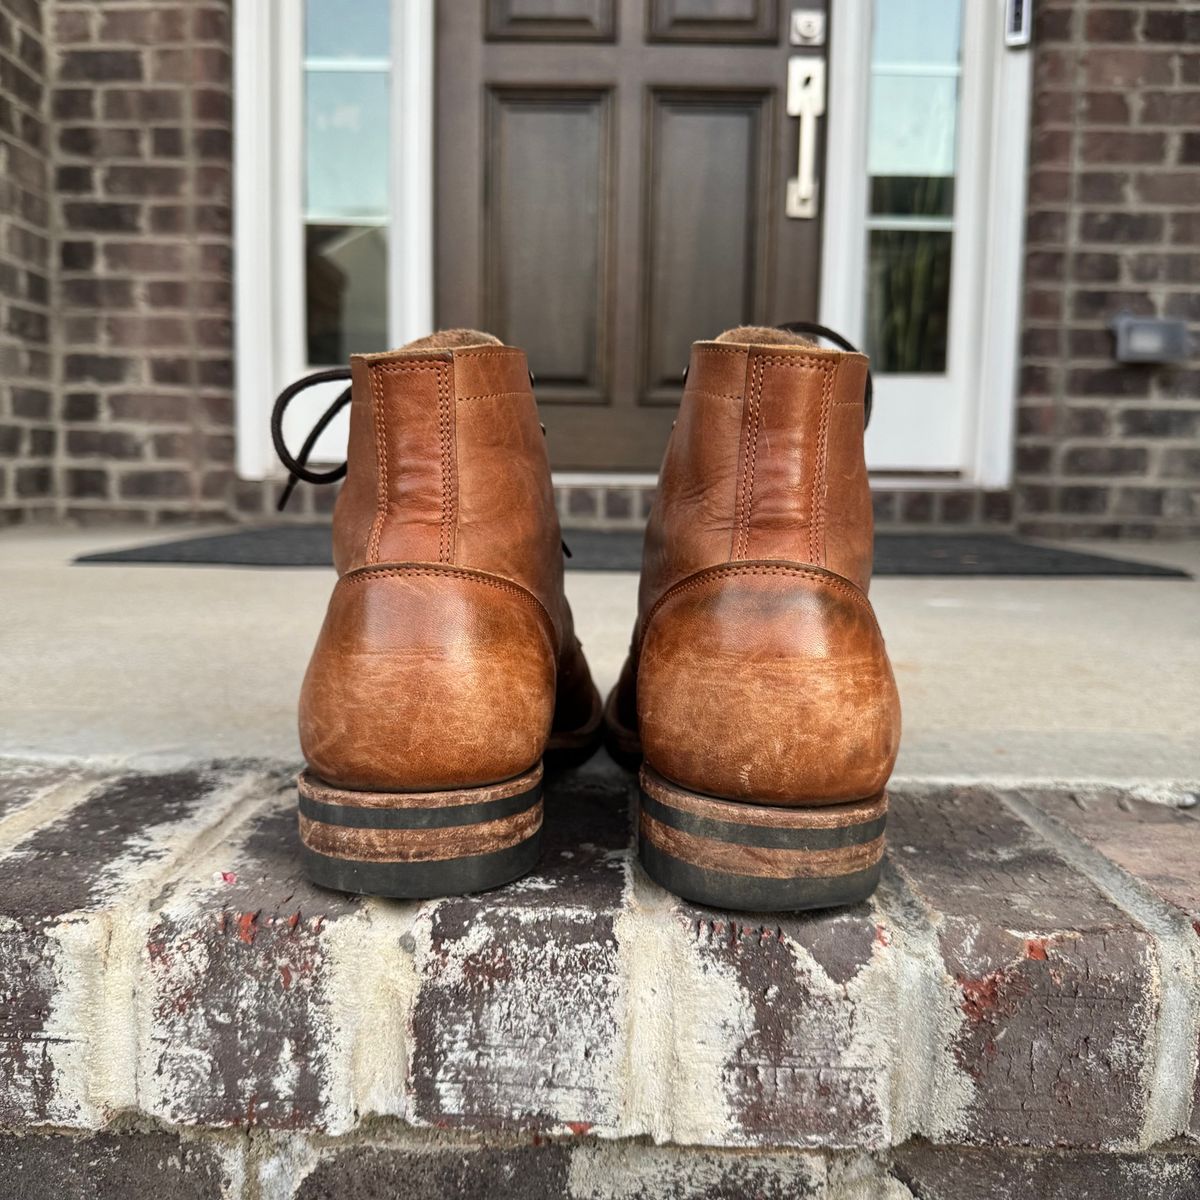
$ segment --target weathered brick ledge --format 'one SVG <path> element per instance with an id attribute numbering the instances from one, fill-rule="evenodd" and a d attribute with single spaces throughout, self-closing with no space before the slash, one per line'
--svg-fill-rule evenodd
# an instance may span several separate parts
<path id="1" fill-rule="evenodd" d="M 589 1172 L 628 1160 L 647 1170 L 709 1171 L 713 1180 L 772 1170 L 798 1194 L 840 1195 L 831 1182 L 868 1167 L 910 1196 L 986 1195 L 941 1184 L 960 1170 L 1070 1170 L 1147 1172 L 1178 1192 L 1137 1185 L 1139 1197 L 1196 1195 L 1200 1130 L 1200 815 L 1111 793 L 911 787 L 894 796 L 885 884 L 870 903 L 813 917 L 735 918 L 679 902 L 650 884 L 629 858 L 630 778 L 601 759 L 550 787 L 543 868 L 523 883 L 480 897 L 413 904 L 354 899 L 310 887 L 297 873 L 291 769 L 249 762 L 144 774 L 81 764 L 3 763 L 0 773 L 0 1128 L 0 1195 L 39 1155 L 69 1173 L 73 1154 L 123 1172 L 156 1157 L 190 1173 L 178 1195 L 208 1195 L 205 1172 L 266 1171 L 279 1186 L 248 1195 L 324 1195 L 323 1172 L 450 1179 L 467 1158 L 494 1172 L 567 1172 L 576 1196 L 642 1195 L 636 1188 L 588 1191 Z M 679 1158 L 662 1144 L 712 1147 Z"/>

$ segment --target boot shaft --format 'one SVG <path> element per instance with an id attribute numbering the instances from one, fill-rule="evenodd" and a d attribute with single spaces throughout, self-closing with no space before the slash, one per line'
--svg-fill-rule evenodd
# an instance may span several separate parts
<path id="1" fill-rule="evenodd" d="M 665 455 L 656 501 L 648 526 L 641 592 L 643 613 L 670 587 L 694 572 L 726 562 L 778 560 L 824 567 L 866 589 L 869 583 L 873 545 L 872 508 L 863 447 L 866 357 L 822 349 L 806 343 L 751 345 L 717 341 L 694 344 L 680 413 Z"/>
<path id="2" fill-rule="evenodd" d="M 539 597 L 558 625 L 562 574 L 561 540 L 545 446 L 523 352 L 497 343 L 460 348 L 413 348 L 382 354 L 354 356 L 347 477 L 334 512 L 334 557 L 339 573 L 377 563 L 438 563 L 492 573 L 512 580 Z"/>

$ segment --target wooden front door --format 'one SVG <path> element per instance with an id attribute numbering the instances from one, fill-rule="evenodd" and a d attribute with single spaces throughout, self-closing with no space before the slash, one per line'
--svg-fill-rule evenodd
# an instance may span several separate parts
<path id="1" fill-rule="evenodd" d="M 800 120 L 787 114 L 788 58 L 824 56 L 824 49 L 788 45 L 793 6 L 778 0 L 443 0 L 437 6 L 436 219 L 436 308 L 439 325 L 480 327 L 528 352 L 556 469 L 656 471 L 675 412 L 691 342 L 740 324 L 816 318 L 820 245 L 819 219 L 786 215 L 785 190 L 797 167 Z M 797 7 L 821 14 L 826 0 L 801 0 Z"/>

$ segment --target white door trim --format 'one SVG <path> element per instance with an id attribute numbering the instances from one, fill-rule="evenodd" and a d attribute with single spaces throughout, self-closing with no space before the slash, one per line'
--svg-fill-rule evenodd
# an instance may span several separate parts
<path id="1" fill-rule="evenodd" d="M 255 0 L 236 0 L 234 11 L 234 92 L 235 114 L 234 163 L 234 316 L 236 455 L 237 471 L 242 478 L 264 479 L 272 450 L 265 414 L 269 398 L 275 394 L 276 322 L 272 299 L 277 273 L 272 231 L 276 221 L 274 166 L 276 107 L 270 84 L 275 79 L 276 4 Z"/>
<path id="2" fill-rule="evenodd" d="M 278 474 L 269 433 L 269 410 L 277 391 L 307 370 L 304 352 L 303 117 L 302 69 L 303 41 L 302 4 L 297 0 L 234 0 L 234 238 L 235 254 L 234 319 L 237 468 L 240 477 L 259 481 Z M 395 346 L 431 331 L 433 304 L 434 0 L 392 0 L 392 38 L 389 266 L 389 338 Z M 297 424 L 326 400 L 308 393 L 297 404 Z M 337 435 L 331 428 L 321 445 Z"/>
<path id="3" fill-rule="evenodd" d="M 435 0 L 393 0 L 391 117 L 393 136 L 390 189 L 392 207 L 389 246 L 389 290 L 390 340 L 397 347 L 433 331 L 434 265 L 434 120 Z"/>
<path id="4" fill-rule="evenodd" d="M 965 6 L 964 56 L 983 67 L 964 79 L 959 135 L 961 180 L 968 190 L 959 203 L 984 214 L 974 230 L 957 223 L 954 275 L 956 315 L 969 321 L 968 337 L 957 338 L 958 347 L 978 347 L 957 373 L 957 382 L 975 402 L 968 414 L 958 482 L 1000 489 L 1011 483 L 1022 270 L 1031 71 L 1029 49 L 1007 49 L 1003 38 L 1005 0 L 968 1 Z M 820 303 L 821 321 L 856 340 L 863 337 L 867 194 L 868 89 L 863 85 L 871 55 L 872 0 L 840 0 L 834 5 L 830 44 L 830 91 L 824 190 L 825 202 Z M 964 296 L 963 287 L 978 289 L 973 297 Z"/>

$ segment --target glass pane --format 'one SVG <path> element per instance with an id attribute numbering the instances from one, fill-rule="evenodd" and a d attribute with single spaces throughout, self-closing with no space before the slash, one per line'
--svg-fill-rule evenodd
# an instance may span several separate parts
<path id="1" fill-rule="evenodd" d="M 344 365 L 351 354 L 386 350 L 387 346 L 387 236 L 385 228 L 324 225 L 306 227 L 306 304 L 308 364 L 313 366 Z"/>
<path id="2" fill-rule="evenodd" d="M 897 176 L 874 176 L 870 181 L 870 213 L 899 217 L 952 217 L 954 206 L 955 182 L 953 177 Z"/>
<path id="3" fill-rule="evenodd" d="M 389 16 L 390 0 L 305 0 L 305 54 L 307 58 L 355 58 L 360 59 L 385 58 L 389 56 L 390 23 Z"/>
<path id="4" fill-rule="evenodd" d="M 875 0 L 868 146 L 869 214 L 867 289 L 867 347 L 879 372 L 944 374 L 947 358 L 960 78 L 961 33 L 963 0 Z"/>
<path id="5" fill-rule="evenodd" d="M 927 76 L 874 74 L 871 85 L 868 168 L 871 175 L 946 176 L 954 174 L 958 85 L 958 76 Z"/>
<path id="6" fill-rule="evenodd" d="M 958 63 L 961 39 L 961 3 L 944 0 L 876 0 L 873 33 L 873 60 L 875 64 L 894 64 L 953 65 Z"/>
<path id="7" fill-rule="evenodd" d="M 350 222 L 360 217 L 386 217 L 388 206 L 387 182 L 389 151 L 388 106 L 388 75 L 383 72 L 306 72 L 306 210 L 309 217 L 335 218 Z"/>
<path id="8" fill-rule="evenodd" d="M 948 232 L 920 230 L 872 230 L 869 240 L 867 338 L 873 369 L 886 373 L 943 373 L 946 367 L 952 235 Z"/>

